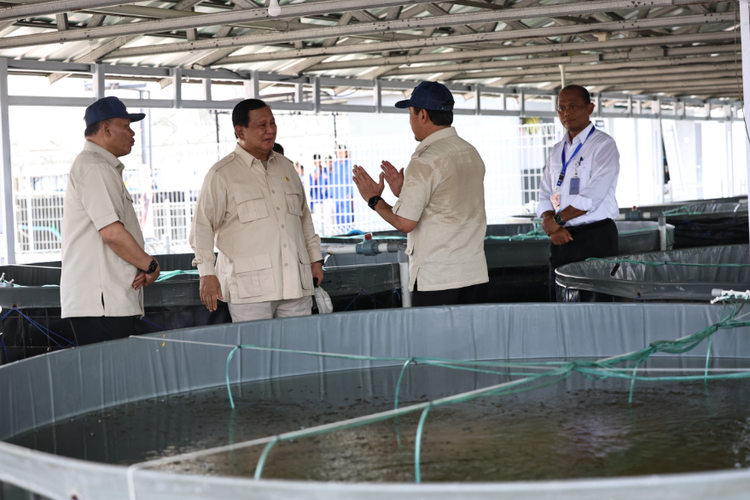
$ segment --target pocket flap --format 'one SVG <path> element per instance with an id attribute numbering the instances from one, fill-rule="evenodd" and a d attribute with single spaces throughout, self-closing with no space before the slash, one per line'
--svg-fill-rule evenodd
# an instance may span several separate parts
<path id="1" fill-rule="evenodd" d="M 260 188 L 256 187 L 248 187 L 234 193 L 235 202 L 238 204 L 251 200 L 263 198 L 263 195 Z"/>
<path id="2" fill-rule="evenodd" d="M 270 256 L 269 254 L 261 254 L 263 255 L 252 256 L 241 258 L 234 260 L 234 265 L 235 273 L 242 273 L 254 271 L 258 271 L 271 268 L 272 266 Z"/>
<path id="3" fill-rule="evenodd" d="M 305 250 L 303 253 L 301 250 L 298 254 L 300 263 L 305 264 L 311 264 L 311 261 L 308 253 Z"/>
<path id="4" fill-rule="evenodd" d="M 283 191 L 284 189 L 285 194 L 293 194 L 302 195 L 302 190 L 300 190 L 298 185 L 296 183 L 290 182 L 283 182 L 282 185 Z"/>

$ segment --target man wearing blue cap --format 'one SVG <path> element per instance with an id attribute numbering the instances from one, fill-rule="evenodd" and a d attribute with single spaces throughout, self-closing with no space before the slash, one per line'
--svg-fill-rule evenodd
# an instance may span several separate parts
<path id="1" fill-rule="evenodd" d="M 62 271 L 60 287 L 62 318 L 70 318 L 78 345 L 127 337 L 136 333 L 136 322 L 144 313 L 142 288 L 154 282 L 160 274 L 159 263 L 144 251 L 144 241 L 132 200 L 121 177 L 125 166 L 117 159 L 130 153 L 135 141 L 130 123 L 144 119 L 144 113 L 129 114 L 124 104 L 117 97 L 104 97 L 88 107 L 85 113 L 85 142 L 83 150 L 76 158 L 70 170 L 64 201 L 62 233 Z"/>
<path id="2" fill-rule="evenodd" d="M 436 82 L 422 82 L 414 90 L 410 99 L 397 102 L 396 107 L 409 109 L 410 124 L 416 140 L 420 142 L 407 168 L 399 171 L 388 161 L 382 161 L 379 183 L 375 182 L 361 166 L 353 166 L 353 179 L 364 199 L 388 223 L 408 235 L 406 252 L 409 256 L 410 281 L 408 285 L 413 294 L 412 305 L 417 306 L 480 303 L 487 301 L 488 274 L 484 248 L 486 221 L 483 184 L 485 167 L 481 157 L 473 146 L 459 137 L 452 125 L 454 100 L 448 88 Z M 380 196 L 384 189 L 384 181 L 387 181 L 392 191 L 399 199 L 392 208 Z"/>

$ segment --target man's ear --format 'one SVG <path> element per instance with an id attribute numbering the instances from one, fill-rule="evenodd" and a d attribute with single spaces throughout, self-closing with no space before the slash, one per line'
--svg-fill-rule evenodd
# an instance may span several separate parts
<path id="1" fill-rule="evenodd" d="M 240 140 L 245 140 L 245 128 L 240 125 L 236 125 L 234 128 L 236 138 Z"/>

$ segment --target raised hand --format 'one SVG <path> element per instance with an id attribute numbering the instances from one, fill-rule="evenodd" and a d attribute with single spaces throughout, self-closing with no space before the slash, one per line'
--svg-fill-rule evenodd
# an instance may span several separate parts
<path id="1" fill-rule="evenodd" d="M 391 190 L 395 196 L 399 197 L 404 181 L 404 169 L 398 170 L 388 161 L 384 160 L 381 164 L 381 168 L 384 176 Z"/>
<path id="2" fill-rule="evenodd" d="M 354 165 L 353 170 L 353 176 L 352 178 L 360 193 L 364 200 L 367 201 L 374 196 L 380 196 L 384 189 L 384 173 L 381 172 L 378 183 L 377 184 L 361 166 Z"/>

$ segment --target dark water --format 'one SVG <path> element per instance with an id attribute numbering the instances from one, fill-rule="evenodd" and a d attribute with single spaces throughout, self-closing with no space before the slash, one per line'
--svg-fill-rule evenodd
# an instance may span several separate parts
<path id="1" fill-rule="evenodd" d="M 636 382 L 634 404 L 628 405 L 628 380 L 590 381 L 576 374 L 568 380 L 543 389 L 510 396 L 486 398 L 432 410 L 427 418 L 422 443 L 422 481 L 494 481 L 605 477 L 727 469 L 750 466 L 750 379 L 715 382 Z M 122 465 L 244 441 L 391 409 L 399 368 L 380 369 L 280 379 L 232 387 L 237 409 L 232 412 L 224 388 L 144 401 L 85 415 L 20 435 L 9 442 L 70 457 Z M 262 477 L 328 481 L 414 481 L 414 442 L 419 412 L 400 418 L 397 425 L 393 420 L 277 444 L 269 457 Z M 504 382 L 507 378 L 421 366 L 411 367 L 402 385 L 401 406 Z M 200 474 L 252 476 L 263 446 L 258 446 L 169 465 L 165 468 Z M 740 361 L 725 360 L 713 367 L 736 367 Z M 701 366 L 703 360 L 683 361 L 681 366 Z"/>

